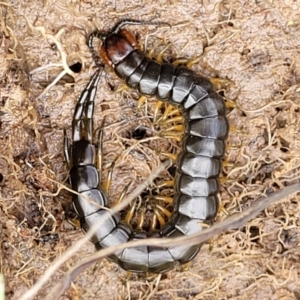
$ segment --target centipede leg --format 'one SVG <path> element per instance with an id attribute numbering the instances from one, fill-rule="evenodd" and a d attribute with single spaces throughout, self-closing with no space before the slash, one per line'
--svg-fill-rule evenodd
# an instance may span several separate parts
<path id="1" fill-rule="evenodd" d="M 166 134 L 163 134 L 163 137 L 167 139 L 171 139 L 177 142 L 180 142 L 182 139 L 182 134 L 176 133 L 170 133 Z"/>
<path id="2" fill-rule="evenodd" d="M 169 119 L 163 121 L 164 124 L 166 125 L 174 123 L 176 124 L 173 126 L 177 126 L 179 127 L 173 127 L 175 128 L 179 128 L 175 130 L 183 130 L 180 126 L 182 126 L 183 121 L 183 117 L 181 116 L 176 116 L 174 117 L 173 117 Z M 170 131 L 168 127 L 165 131 Z"/>
<path id="3" fill-rule="evenodd" d="M 147 102 L 147 97 L 145 96 L 141 96 L 138 100 L 137 105 L 137 109 L 140 110 L 143 105 Z"/>
<path id="4" fill-rule="evenodd" d="M 222 78 L 210 78 L 210 80 L 213 84 L 215 86 L 216 90 L 220 90 L 226 86 L 230 83 L 230 80 Z"/>
<path id="5" fill-rule="evenodd" d="M 235 179 L 230 179 L 226 177 L 220 176 L 220 180 L 219 178 L 221 184 L 228 183 L 233 183 L 237 180 Z"/>
<path id="6" fill-rule="evenodd" d="M 101 182 L 102 171 L 103 161 L 103 131 L 104 119 L 99 130 L 98 137 L 97 157 L 97 166 L 99 177 L 99 185 Z M 101 186 L 97 187 L 100 188 L 100 187 Z"/>
<path id="7" fill-rule="evenodd" d="M 143 228 L 144 223 L 145 219 L 146 208 L 144 207 L 142 207 L 142 210 L 140 214 L 138 219 L 137 230 L 142 230 Z"/>
<path id="8" fill-rule="evenodd" d="M 230 150 L 228 151 L 233 150 L 237 150 L 241 148 L 241 145 L 235 146 L 237 145 L 227 145 L 226 148 L 226 150 Z"/>
<path id="9" fill-rule="evenodd" d="M 162 101 L 157 101 L 156 105 L 155 106 L 153 117 L 153 120 L 154 124 L 158 122 L 158 115 L 161 108 L 164 104 Z"/>
<path id="10" fill-rule="evenodd" d="M 180 125 L 174 125 L 160 132 L 159 131 L 159 136 L 162 137 L 168 138 L 175 139 L 175 141 L 177 141 L 179 137 L 179 141 L 182 137 L 183 131 L 183 126 L 182 124 Z"/>
<path id="11" fill-rule="evenodd" d="M 177 155 L 175 155 L 171 153 L 167 152 L 162 152 L 158 153 L 169 158 L 173 161 L 175 162 L 177 158 Z"/>
<path id="12" fill-rule="evenodd" d="M 169 44 L 161 50 L 158 54 L 156 58 L 156 61 L 160 63 L 163 63 L 164 59 L 163 61 L 163 55 L 167 49 L 171 46 L 171 43 Z"/>
<path id="13" fill-rule="evenodd" d="M 169 219 L 170 219 L 170 218 L 172 214 L 172 213 L 162 206 L 158 204 L 156 204 L 155 207 L 159 210 Z"/>
<path id="14" fill-rule="evenodd" d="M 68 169 L 72 168 L 71 167 L 71 162 L 69 150 L 69 144 L 67 134 L 65 129 L 64 132 L 64 140 L 63 144 L 64 150 L 64 154 L 65 160 L 67 164 Z"/>
<path id="15" fill-rule="evenodd" d="M 174 117 L 172 116 L 177 115 L 177 117 L 181 117 L 181 120 L 182 122 L 183 120 L 182 116 L 180 116 L 180 109 L 178 108 L 174 108 L 173 106 L 169 105 L 168 104 L 165 110 L 163 115 L 157 121 L 158 124 L 165 124 L 166 119 L 167 120 L 170 120 L 170 117 Z"/>
<path id="16" fill-rule="evenodd" d="M 181 273 L 189 271 L 190 267 L 191 267 L 191 263 L 192 263 L 190 260 L 189 262 L 179 265 L 176 270 L 177 271 Z"/>
<path id="17" fill-rule="evenodd" d="M 112 179 L 113 171 L 115 165 L 115 161 L 113 162 L 112 163 L 109 168 L 108 174 L 106 179 L 102 185 L 103 190 L 107 193 L 108 193 L 110 188 Z"/>
<path id="18" fill-rule="evenodd" d="M 153 199 L 157 201 L 162 201 L 166 203 L 171 205 L 173 202 L 173 197 L 163 196 L 153 196 Z"/>
<path id="19" fill-rule="evenodd" d="M 247 133 L 241 130 L 234 126 L 230 126 L 229 129 L 229 131 L 234 132 L 236 132 L 242 134 L 247 134 Z"/>
<path id="20" fill-rule="evenodd" d="M 120 93 L 124 91 L 130 90 L 130 89 L 126 84 L 122 84 L 119 86 L 114 90 L 113 89 L 113 93 Z"/>
<path id="21" fill-rule="evenodd" d="M 174 181 L 172 180 L 169 180 L 165 181 L 155 186 L 160 189 L 160 188 L 167 187 L 173 187 L 174 185 Z"/>
<path id="22" fill-rule="evenodd" d="M 231 215 L 230 214 L 223 205 L 220 204 L 219 207 L 218 212 L 222 212 L 227 216 Z"/>
<path id="23" fill-rule="evenodd" d="M 223 167 L 233 167 L 234 165 L 234 164 L 226 160 L 224 160 L 222 164 Z"/>
<path id="24" fill-rule="evenodd" d="M 118 203 L 120 203 L 124 200 L 125 196 L 126 195 L 129 188 L 131 184 L 131 182 L 127 185 L 126 185 L 121 193 L 117 202 Z"/>
<path id="25" fill-rule="evenodd" d="M 156 207 L 156 205 L 152 207 L 154 213 L 160 225 L 160 227 L 163 227 L 166 223 L 166 222 L 163 216 L 160 212 Z"/>
<path id="26" fill-rule="evenodd" d="M 237 104 L 233 101 L 226 99 L 225 106 L 230 109 L 233 109 L 237 107 Z"/>
<path id="27" fill-rule="evenodd" d="M 189 63 L 190 59 L 180 58 L 181 59 L 177 59 L 172 62 L 172 65 L 176 66 L 183 65 L 187 65 Z"/>

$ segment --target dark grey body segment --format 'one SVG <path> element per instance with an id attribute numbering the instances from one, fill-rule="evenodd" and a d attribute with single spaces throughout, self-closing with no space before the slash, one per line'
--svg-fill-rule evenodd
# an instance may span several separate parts
<path id="1" fill-rule="evenodd" d="M 174 65 L 164 63 L 163 65 L 162 63 L 160 78 L 158 86 L 157 94 L 158 98 L 163 100 L 165 99 L 168 101 L 171 97 L 172 93 L 172 89 L 174 85 L 175 77 L 175 69 L 176 69 Z"/>
<path id="2" fill-rule="evenodd" d="M 115 71 L 118 76 L 119 77 L 124 80 L 125 80 L 130 77 L 135 70 L 136 70 L 143 60 L 144 56 L 143 52 L 139 51 L 134 51 L 130 53 L 128 58 L 130 62 L 131 63 L 124 64 L 120 64 L 119 68 L 116 68 Z M 143 71 L 142 75 L 143 75 L 145 71 Z"/>
<path id="3" fill-rule="evenodd" d="M 218 158 L 222 158 L 225 152 L 225 144 L 224 140 L 211 138 L 194 136 L 190 135 L 185 135 L 185 136 L 182 141 L 182 147 L 184 152 L 187 152 L 201 156 L 213 157 Z"/>
<path id="4" fill-rule="evenodd" d="M 221 163 L 219 159 L 196 155 L 192 153 L 186 152 L 182 152 L 178 157 L 177 161 L 178 165 L 178 172 L 191 176 L 195 177 L 208 178 L 214 177 L 219 175 L 221 170 Z"/>
<path id="5" fill-rule="evenodd" d="M 177 195 L 174 199 L 173 204 L 176 211 L 191 218 L 199 219 L 203 220 L 213 220 L 216 215 L 218 207 L 218 198 L 216 195 L 203 197 L 204 196 L 189 196 L 181 194 L 182 195 Z"/>
<path id="6" fill-rule="evenodd" d="M 118 262 L 120 266 L 129 271 L 137 272 L 137 270 L 140 272 L 163 273 L 168 271 L 175 267 L 178 262 L 173 258 L 171 254 L 168 250 L 168 248 L 164 248 L 151 246 L 139 246 L 141 247 L 129 248 L 125 249 L 120 253 Z M 137 240 L 146 239 L 148 236 L 144 233 L 136 233 L 132 238 L 132 240 Z M 151 237 L 163 237 L 159 234 L 156 234 Z"/>

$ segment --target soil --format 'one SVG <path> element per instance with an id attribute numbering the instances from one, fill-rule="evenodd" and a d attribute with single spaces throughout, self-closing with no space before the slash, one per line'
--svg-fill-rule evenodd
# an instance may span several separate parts
<path id="1" fill-rule="evenodd" d="M 0 79 L 0 200 L 1 272 L 5 278 L 5 299 L 19 299 L 45 272 L 53 262 L 84 235 L 79 228 L 71 226 L 66 220 L 71 199 L 70 193 L 66 192 L 68 171 L 64 158 L 63 140 L 65 129 L 70 137 L 73 113 L 76 101 L 96 68 L 86 42 L 87 37 L 94 29 L 109 30 L 118 21 L 124 18 L 163 21 L 173 26 L 129 26 L 146 52 L 156 56 L 164 49 L 163 60 L 170 61 L 180 58 L 198 60 L 191 68 L 208 77 L 226 79 L 219 91 L 226 99 L 235 102 L 235 107 L 229 109 L 228 118 L 231 128 L 225 160 L 229 163 L 223 170 L 224 183 L 219 194 L 223 208 L 218 214 L 216 222 L 224 220 L 227 216 L 245 209 L 260 199 L 263 194 L 270 193 L 299 180 L 300 172 L 300 120 L 297 116 L 300 105 L 300 2 L 290 0 L 254 1 L 219 0 L 209 1 L 131 1 L 78 1 L 74 0 L 22 1 L 11 0 L 0 3 L 1 16 Z M 128 274 L 117 265 L 104 259 L 78 275 L 60 299 L 270 299 L 300 299 L 300 196 L 295 194 L 268 208 L 242 228 L 221 234 L 205 245 L 188 267 L 173 270 L 163 275 Z M 113 204 L 127 183 L 133 182 L 128 192 L 148 177 L 163 158 L 157 150 L 176 152 L 179 148 L 178 144 L 159 135 L 160 129 L 145 133 L 140 127 L 153 128 L 153 114 L 157 100 L 150 99 L 138 110 L 136 106 L 137 93 L 129 90 L 112 92 L 122 84 L 111 71 L 107 69 L 98 89 L 94 119 L 95 128 L 99 127 L 105 115 L 103 181 L 107 176 L 112 161 L 116 160 L 109 195 Z M 44 299 L 69 268 L 95 251 L 93 243 L 87 243 L 51 277 L 35 299 Z M 173 174 L 169 169 L 159 180 Z"/>

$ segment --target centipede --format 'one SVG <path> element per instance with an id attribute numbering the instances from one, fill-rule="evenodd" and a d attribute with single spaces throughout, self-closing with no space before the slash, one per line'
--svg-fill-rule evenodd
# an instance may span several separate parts
<path id="1" fill-rule="evenodd" d="M 117 76 L 123 80 L 129 87 L 138 91 L 141 95 L 154 96 L 159 100 L 179 108 L 182 112 L 184 119 L 184 130 L 181 149 L 176 162 L 177 166 L 174 183 L 175 194 L 173 200 L 174 209 L 169 221 L 157 232 L 146 232 L 142 230 L 133 230 L 128 223 L 121 221 L 119 217 L 110 213 L 108 209 L 98 208 L 108 206 L 107 196 L 100 186 L 99 174 L 96 164 L 96 151 L 92 141 L 92 132 L 94 100 L 101 71 L 97 71 L 88 84 L 81 96 L 75 109 L 72 129 L 73 137 L 73 143 L 71 147 L 65 140 L 65 154 L 70 170 L 70 181 L 72 188 L 78 193 L 72 197 L 75 210 L 79 217 L 82 230 L 86 232 L 100 219 L 108 214 L 106 221 L 91 238 L 97 250 L 135 240 L 145 239 L 149 237 L 168 238 L 190 235 L 199 232 L 212 225 L 219 208 L 220 175 L 222 167 L 222 161 L 225 151 L 225 143 L 229 129 L 228 121 L 226 117 L 226 106 L 223 97 L 217 93 L 215 88 L 211 81 L 205 77 L 182 65 L 175 66 L 170 63 L 160 63 L 148 57 L 144 52 L 139 49 L 138 44 L 132 32 L 122 28 L 126 25 L 160 25 L 158 23 L 128 20 L 122 20 L 115 25 L 111 31 L 107 32 L 94 31 L 88 38 L 88 44 L 95 60 L 96 56 L 93 44 L 94 37 L 102 41 L 100 56 L 104 63 L 112 67 Z M 128 271 L 136 272 L 165 273 L 179 265 L 188 263 L 197 255 L 201 248 L 202 244 L 197 245 L 179 245 L 171 247 L 144 246 L 133 248 L 126 248 L 108 257 L 122 268 Z"/>

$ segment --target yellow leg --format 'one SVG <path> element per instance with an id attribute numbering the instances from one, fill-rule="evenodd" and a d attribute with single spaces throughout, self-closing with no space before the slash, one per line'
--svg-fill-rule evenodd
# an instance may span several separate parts
<path id="1" fill-rule="evenodd" d="M 131 89 L 125 84 L 123 84 L 121 85 L 112 92 L 115 93 L 119 93 L 124 91 L 128 91 Z"/>
<path id="2" fill-rule="evenodd" d="M 237 150 L 241 148 L 239 146 L 227 145 L 226 148 L 226 150 L 230 150 L 228 151 L 233 150 Z"/>
<path id="3" fill-rule="evenodd" d="M 220 179 L 219 179 L 221 184 L 228 183 L 232 183 L 236 181 L 236 180 L 225 178 L 227 177 L 220 177 Z"/>
<path id="4" fill-rule="evenodd" d="M 173 203 L 173 199 L 172 197 L 162 196 L 154 196 L 153 199 L 158 201 L 162 201 L 166 203 L 171 204 Z"/>
<path id="5" fill-rule="evenodd" d="M 221 88 L 229 84 L 230 82 L 229 80 L 220 78 L 211 78 L 210 80 L 213 84 L 217 90 L 223 89 Z"/>
<path id="6" fill-rule="evenodd" d="M 156 204 L 155 207 L 159 210 L 169 219 L 171 217 L 172 213 L 172 212 L 169 211 L 165 208 L 158 204 Z"/>
<path id="7" fill-rule="evenodd" d="M 162 122 L 159 120 L 163 119 L 166 119 L 167 118 L 169 113 L 172 111 L 173 107 L 170 105 L 165 104 L 165 110 L 163 115 L 158 121 L 158 122 Z"/>
<path id="8" fill-rule="evenodd" d="M 156 57 L 156 61 L 160 63 L 164 62 L 163 61 L 163 55 L 166 50 L 171 46 L 171 43 L 169 44 L 164 48 L 159 53 Z M 150 59 L 153 59 L 154 55 L 154 49 L 152 49 L 152 51 L 151 49 L 147 55 Z"/>
<path id="9" fill-rule="evenodd" d="M 174 117 L 163 121 L 164 126 L 166 124 L 168 124 L 178 122 L 178 123 L 181 122 L 182 124 L 183 120 L 183 117 L 181 116 L 176 116 Z M 162 123 L 161 121 L 160 123 Z"/>
<path id="10" fill-rule="evenodd" d="M 147 97 L 145 96 L 141 96 L 138 101 L 137 104 L 137 109 L 140 110 L 143 105 L 147 102 Z"/>
<path id="11" fill-rule="evenodd" d="M 160 132 L 160 136 L 165 136 L 165 133 L 172 131 L 179 131 L 180 133 L 181 134 L 182 134 L 184 127 L 181 123 L 180 125 L 175 125 L 171 126 L 168 128 Z"/>
<path id="12" fill-rule="evenodd" d="M 177 157 L 177 155 L 171 153 L 165 152 L 160 152 L 159 154 L 163 155 L 169 158 L 174 161 L 176 161 Z"/>
<path id="13" fill-rule="evenodd" d="M 76 218 L 72 218 L 71 220 L 71 218 L 67 218 L 68 223 L 69 223 L 76 228 L 79 228 L 80 226 L 80 220 Z"/>
<path id="14" fill-rule="evenodd" d="M 114 165 L 115 167 L 115 162 L 113 162 L 110 167 L 107 178 L 103 184 L 102 188 L 103 188 L 104 191 L 108 194 L 110 186 L 111 186 L 112 177 L 113 173 Z"/>
<path id="15" fill-rule="evenodd" d="M 171 134 L 173 133 L 170 133 L 162 135 L 163 137 L 167 139 L 171 139 L 177 142 L 181 142 L 182 138 L 182 134 L 175 133 Z"/>
<path id="16" fill-rule="evenodd" d="M 135 200 L 133 204 L 129 210 L 128 211 L 125 218 L 125 222 L 129 224 L 130 224 L 131 221 L 134 215 L 135 209 L 136 211 L 136 204 L 137 200 Z"/>
<path id="17" fill-rule="evenodd" d="M 157 124 L 162 124 L 170 117 L 176 115 L 180 115 L 181 111 L 180 109 L 169 104 L 159 101 L 157 105 L 156 106 L 154 113 L 154 123 Z M 166 106 L 163 114 L 158 120 L 158 113 L 161 109 L 162 105 Z"/>
<path id="18" fill-rule="evenodd" d="M 165 110 L 162 117 L 162 120 L 166 120 L 170 115 L 173 110 L 175 110 L 173 106 L 169 104 L 166 104 L 165 102 Z M 173 112 L 172 115 L 174 114 Z"/>
<path id="19" fill-rule="evenodd" d="M 115 203 L 115 205 L 116 205 L 122 202 L 123 201 L 126 194 L 131 184 L 130 182 L 126 187 L 125 185 L 125 187 L 121 193 L 118 199 Z"/>
<path id="20" fill-rule="evenodd" d="M 222 162 L 223 167 L 233 167 L 234 165 L 234 164 L 225 160 L 225 161 Z"/>
<path id="21" fill-rule="evenodd" d="M 197 57 L 193 59 L 189 60 L 189 62 L 187 64 L 187 68 L 191 68 L 194 64 L 198 63 L 199 61 L 202 57 L 203 56 L 198 56 L 200 57 Z"/>
<path id="22" fill-rule="evenodd" d="M 166 50 L 171 46 L 171 43 L 169 44 L 160 52 L 159 53 L 156 58 L 157 62 L 162 63 L 163 61 L 163 55 Z"/>
<path id="23" fill-rule="evenodd" d="M 188 262 L 180 266 L 178 271 L 180 272 L 184 272 L 189 270 L 191 263 L 192 262 Z"/>
<path id="24" fill-rule="evenodd" d="M 227 216 L 229 216 L 229 212 L 227 211 L 223 205 L 220 205 L 218 211 L 218 212 L 222 212 Z"/>
<path id="25" fill-rule="evenodd" d="M 225 107 L 232 109 L 237 107 L 236 103 L 233 101 L 226 99 L 225 105 L 227 106 Z"/>
<path id="26" fill-rule="evenodd" d="M 154 48 L 152 48 L 147 55 L 147 57 L 148 57 L 152 60 L 154 56 Z M 143 52 L 145 51 L 143 50 L 142 50 Z"/>
<path id="27" fill-rule="evenodd" d="M 150 231 L 152 231 L 152 232 L 156 231 L 157 225 L 157 218 L 156 214 L 154 214 L 151 224 Z"/>
<path id="28" fill-rule="evenodd" d="M 127 285 L 129 280 L 130 280 L 133 274 L 132 272 L 128 271 L 126 272 L 126 276 L 124 276 L 121 280 L 123 285 Z"/>
<path id="29" fill-rule="evenodd" d="M 175 66 L 181 65 L 185 65 L 190 61 L 189 59 L 181 58 L 179 59 L 177 59 L 173 62 L 171 63 Z"/>
<path id="30" fill-rule="evenodd" d="M 159 189 L 165 187 L 173 187 L 174 185 L 174 180 L 167 180 L 169 181 L 165 181 L 160 184 L 159 184 L 155 186 Z"/>
<path id="31" fill-rule="evenodd" d="M 103 162 L 103 130 L 105 119 L 106 118 L 104 118 L 100 127 L 98 135 L 97 152 L 97 166 L 99 177 L 99 186 L 101 183 L 102 168 Z M 101 188 L 101 186 L 98 187 Z"/>
<path id="32" fill-rule="evenodd" d="M 211 226 L 203 222 L 198 222 L 197 224 L 202 227 L 204 228 L 208 228 Z"/>
<path id="33" fill-rule="evenodd" d="M 166 223 L 164 218 L 156 208 L 157 207 L 153 207 L 153 211 L 155 215 L 156 216 L 159 223 L 161 227 L 165 225 Z"/>
<path id="34" fill-rule="evenodd" d="M 156 104 L 153 116 L 153 120 L 155 124 L 157 121 L 159 111 L 160 113 L 161 108 L 164 103 L 162 101 L 158 101 Z"/>
<path id="35" fill-rule="evenodd" d="M 143 225 L 145 220 L 145 215 L 146 211 L 145 207 L 143 207 L 138 219 L 137 230 L 141 230 L 143 229 Z"/>
<path id="36" fill-rule="evenodd" d="M 229 128 L 229 132 L 230 131 L 241 133 L 243 132 L 237 128 L 233 126 L 230 126 Z"/>
<path id="37" fill-rule="evenodd" d="M 174 66 L 182 65 L 186 65 L 188 69 L 189 68 L 190 68 L 195 64 L 199 62 L 199 61 L 202 57 L 203 56 L 198 56 L 200 57 L 197 57 L 193 59 L 187 59 L 183 58 L 177 59 L 172 63 Z"/>
<path id="38" fill-rule="evenodd" d="M 172 116 L 176 114 L 180 115 L 181 113 L 181 109 L 177 108 L 173 108 L 173 110 L 168 113 L 170 114 L 164 114 L 164 119 L 167 119 L 168 116 Z"/>

